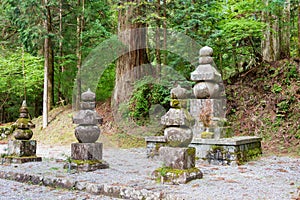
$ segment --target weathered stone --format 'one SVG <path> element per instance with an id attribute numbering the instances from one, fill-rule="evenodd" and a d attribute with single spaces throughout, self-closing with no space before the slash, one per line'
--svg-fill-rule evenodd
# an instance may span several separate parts
<path id="1" fill-rule="evenodd" d="M 86 191 L 89 193 L 96 195 L 103 194 L 104 188 L 104 186 L 102 185 L 91 183 L 87 183 L 86 186 Z"/>
<path id="2" fill-rule="evenodd" d="M 209 56 L 205 57 L 200 57 L 199 60 L 199 64 L 212 64 L 213 62 L 213 58 Z"/>
<path id="3" fill-rule="evenodd" d="M 187 92 L 186 94 L 187 90 L 185 88 L 181 88 L 181 86 L 179 85 L 175 88 L 171 89 L 170 93 L 171 95 L 171 99 L 185 99 L 187 96 Z"/>
<path id="4" fill-rule="evenodd" d="M 183 148 L 165 147 L 161 147 L 159 150 L 159 154 L 166 167 L 168 167 L 176 169 L 187 169 L 195 167 L 195 152 L 196 152 L 195 148 L 190 148 L 192 147 L 187 148 Z"/>
<path id="5" fill-rule="evenodd" d="M 94 102 L 96 100 L 96 96 L 95 93 L 91 92 L 91 91 L 89 88 L 88 91 L 82 93 L 81 96 L 81 100 L 85 102 Z"/>
<path id="6" fill-rule="evenodd" d="M 36 154 L 36 140 L 10 140 L 8 143 L 8 155 L 19 156 L 19 157 L 26 156 L 35 156 Z"/>
<path id="7" fill-rule="evenodd" d="M 40 157 L 35 156 L 25 157 L 18 157 L 6 156 L 8 157 L 4 157 L 4 162 L 10 164 L 12 163 L 17 164 L 21 164 L 29 162 L 41 162 L 42 160 L 42 158 Z"/>
<path id="8" fill-rule="evenodd" d="M 102 143 L 72 143 L 71 146 L 71 158 L 77 160 L 102 160 L 102 151 L 103 147 Z"/>
<path id="9" fill-rule="evenodd" d="M 199 65 L 196 69 L 196 70 L 191 73 L 191 80 L 194 81 L 214 81 L 219 82 L 221 79 L 221 74 L 217 72 L 217 70 L 210 64 L 202 64 L 204 65 Z"/>
<path id="10" fill-rule="evenodd" d="M 177 169 L 178 170 L 172 170 L 172 169 L 164 174 L 163 175 L 157 170 L 152 173 L 152 179 L 160 180 L 161 183 L 171 185 L 185 184 L 192 180 L 199 179 L 203 178 L 203 173 L 197 168 L 191 168 L 188 170 L 183 170 L 181 171 Z"/>
<path id="11" fill-rule="evenodd" d="M 80 105 L 81 109 L 86 110 L 91 110 L 95 109 L 95 107 L 96 103 L 94 102 L 81 102 Z"/>
<path id="12" fill-rule="evenodd" d="M 193 87 L 193 91 L 196 98 L 198 99 L 207 98 L 211 98 L 220 96 L 219 85 L 214 83 L 208 82 L 199 82 Z"/>
<path id="13" fill-rule="evenodd" d="M 77 126 L 75 129 L 75 135 L 77 139 L 80 143 L 93 143 L 97 141 L 100 135 L 100 128 L 98 126 L 94 125 L 95 126 L 92 125 L 88 126 Z"/>
<path id="14" fill-rule="evenodd" d="M 15 139 L 20 140 L 30 140 L 32 138 L 33 134 L 32 130 L 28 129 L 16 129 L 13 133 L 13 137 L 14 135 Z"/>
<path id="15" fill-rule="evenodd" d="M 102 122 L 102 118 L 93 110 L 80 110 L 73 118 L 73 123 L 83 125 L 90 125 L 101 124 Z"/>
<path id="16" fill-rule="evenodd" d="M 34 128 L 35 126 L 31 121 L 28 116 L 28 109 L 26 103 L 26 101 L 24 100 L 20 109 L 20 113 L 19 117 L 15 123 L 13 125 L 12 123 L 12 128 L 15 129 L 13 133 L 15 139 L 20 140 L 30 140 L 33 134 L 33 133 L 30 129 L 30 128 Z"/>
<path id="17" fill-rule="evenodd" d="M 193 138 L 193 134 L 190 128 L 174 127 L 169 127 L 164 130 L 164 136 L 168 146 L 173 147 L 186 147 L 189 145 Z"/>
<path id="18" fill-rule="evenodd" d="M 161 124 L 168 126 L 188 126 L 188 127 L 193 125 L 194 124 L 194 120 L 191 116 L 187 110 L 183 109 L 179 109 L 171 108 L 165 115 L 161 117 Z"/>
<path id="19" fill-rule="evenodd" d="M 205 46 L 201 48 L 199 52 L 200 57 L 205 56 L 212 56 L 213 52 L 213 49 L 212 48 L 208 46 Z"/>

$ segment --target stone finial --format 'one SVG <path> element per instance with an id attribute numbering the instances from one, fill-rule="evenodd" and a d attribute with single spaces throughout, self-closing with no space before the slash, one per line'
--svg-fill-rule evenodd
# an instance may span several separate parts
<path id="1" fill-rule="evenodd" d="M 200 49 L 199 53 L 200 57 L 208 56 L 212 56 L 213 54 L 213 49 L 212 48 L 208 46 L 204 46 L 204 47 Z"/>
<path id="2" fill-rule="evenodd" d="M 91 92 L 90 87 L 87 91 L 82 93 L 81 96 L 81 100 L 84 102 L 92 102 L 96 100 L 96 96 L 95 93 Z"/>

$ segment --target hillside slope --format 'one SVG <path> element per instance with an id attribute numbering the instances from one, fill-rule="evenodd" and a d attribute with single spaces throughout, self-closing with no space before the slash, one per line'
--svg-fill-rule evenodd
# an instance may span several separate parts
<path id="1" fill-rule="evenodd" d="M 227 105 L 227 117 L 230 121 L 236 135 L 254 135 L 264 137 L 263 143 L 265 152 L 272 153 L 287 153 L 296 155 L 300 155 L 300 67 L 299 62 L 284 60 L 262 65 L 251 69 L 238 77 L 234 77 L 226 83 Z"/>

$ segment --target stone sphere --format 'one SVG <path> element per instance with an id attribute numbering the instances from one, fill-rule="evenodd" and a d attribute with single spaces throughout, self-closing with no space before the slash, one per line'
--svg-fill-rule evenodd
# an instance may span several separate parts
<path id="1" fill-rule="evenodd" d="M 186 91 L 187 92 L 188 91 L 184 88 L 180 88 L 182 87 L 179 85 L 175 88 L 171 89 L 170 93 L 171 95 L 171 99 L 185 99 L 187 95 Z"/>
<path id="2" fill-rule="evenodd" d="M 169 127 L 164 130 L 164 136 L 167 142 L 168 146 L 173 147 L 187 147 L 190 143 L 192 141 L 193 135 L 192 131 L 190 128 L 178 127 Z"/>
<path id="3" fill-rule="evenodd" d="M 13 137 L 14 135 L 15 139 L 20 140 L 30 140 L 32 138 L 33 134 L 32 130 L 28 129 L 16 129 L 13 133 Z"/>
<path id="4" fill-rule="evenodd" d="M 100 129 L 97 125 L 83 126 L 80 125 L 75 128 L 75 136 L 79 142 L 80 143 L 93 143 L 97 141 L 100 135 Z"/>
<path id="5" fill-rule="evenodd" d="M 213 52 L 213 49 L 210 47 L 206 46 L 202 48 L 201 48 L 199 52 L 200 56 L 200 57 L 205 56 L 212 56 Z"/>
<path id="6" fill-rule="evenodd" d="M 196 98 L 199 99 L 214 97 L 218 96 L 219 94 L 219 88 L 218 84 L 209 82 L 199 82 L 193 87 L 193 91 Z"/>

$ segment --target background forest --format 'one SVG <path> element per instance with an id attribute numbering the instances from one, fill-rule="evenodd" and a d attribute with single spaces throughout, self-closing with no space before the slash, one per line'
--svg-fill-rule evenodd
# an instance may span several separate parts
<path id="1" fill-rule="evenodd" d="M 173 0 L 124 0 L 120 1 L 110 0 L 25 0 L 0 0 L 0 25 L 1 29 L 0 44 L 0 124 L 15 121 L 19 114 L 18 110 L 23 99 L 27 100 L 32 117 L 37 117 L 56 107 L 72 103 L 73 86 L 80 83 L 76 76 L 85 58 L 102 42 L 127 29 L 144 27 L 151 28 L 170 29 L 188 36 L 202 46 L 208 45 L 214 49 L 214 60 L 218 69 L 222 74 L 226 87 L 228 102 L 227 114 L 237 134 L 245 134 L 266 135 L 271 132 L 276 132 L 274 137 L 285 143 L 291 143 L 299 145 L 300 131 L 299 115 L 300 111 L 300 74 L 300 0 L 294 0 Z M 121 57 L 108 65 L 98 83 L 96 94 L 98 102 L 112 98 L 114 86 L 119 87 L 120 75 L 126 73 L 123 68 L 133 68 L 130 58 L 137 54 L 140 64 L 150 63 L 154 71 L 160 71 L 167 66 L 175 70 L 189 82 L 189 75 L 195 67 L 179 56 L 165 50 L 150 48 L 137 52 L 132 52 Z M 129 89 L 136 91 L 131 95 L 117 98 L 128 100 L 127 115 L 142 125 L 147 115 L 151 104 L 160 103 L 164 108 L 168 106 L 169 85 L 151 84 L 144 78 Z M 165 43 L 168 32 L 159 32 L 154 36 L 157 43 Z M 135 38 L 134 34 L 129 40 Z"/>

